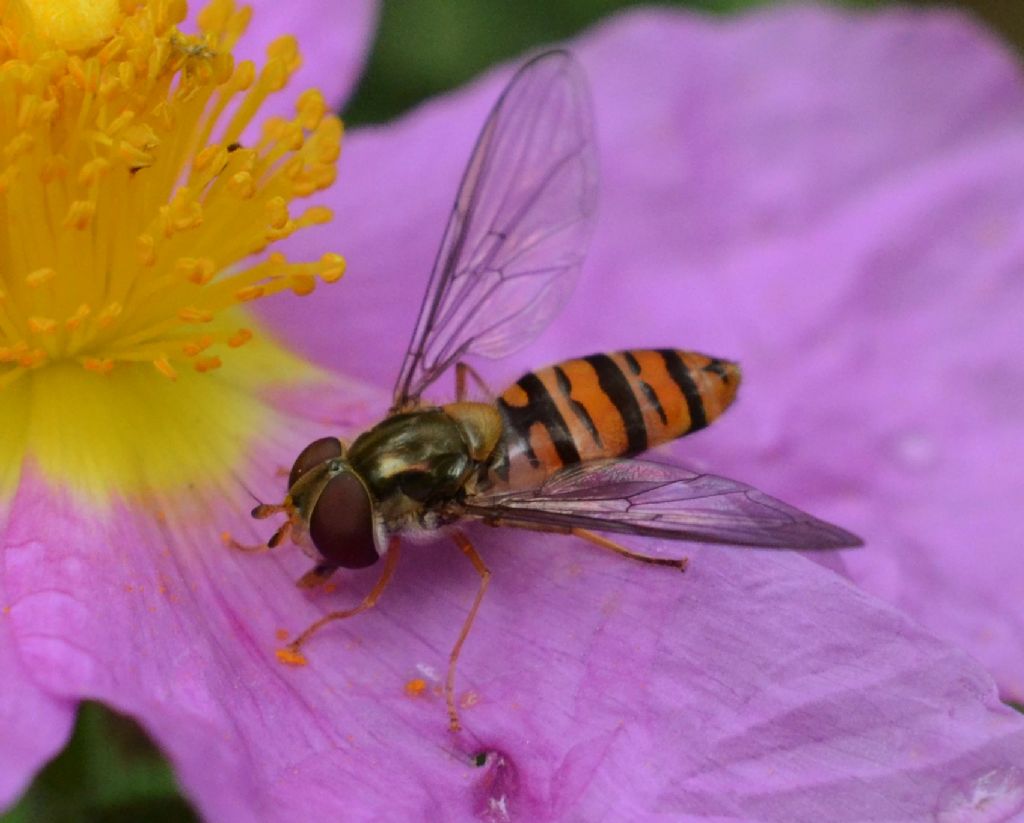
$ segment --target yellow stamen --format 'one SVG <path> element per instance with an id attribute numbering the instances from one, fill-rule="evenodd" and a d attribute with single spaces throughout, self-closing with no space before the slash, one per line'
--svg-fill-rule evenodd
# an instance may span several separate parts
<path id="1" fill-rule="evenodd" d="M 254 385 L 302 370 L 260 331 L 239 305 L 286 291 L 303 296 L 343 276 L 345 261 L 334 253 L 313 261 L 293 261 L 267 248 L 306 227 L 330 221 L 330 209 L 294 203 L 333 183 L 343 128 L 316 89 L 298 95 L 293 118 L 274 117 L 256 126 L 263 102 L 286 86 L 301 62 L 295 39 L 282 36 L 269 47 L 264 66 L 234 61 L 231 52 L 252 15 L 231 0 L 213 0 L 197 15 L 198 35 L 179 30 L 187 12 L 185 0 L 0 0 L 0 395 L 0 427 L 29 431 L 14 403 L 54 402 L 86 418 L 96 402 L 79 403 L 61 391 L 138 392 L 153 384 L 163 398 L 180 392 L 181 421 L 204 419 L 195 398 L 216 396 L 216 390 L 196 392 L 203 380 L 226 386 Z M 258 365 L 261 360 L 281 367 L 269 372 Z M 115 435 L 131 437 L 123 426 Z"/>

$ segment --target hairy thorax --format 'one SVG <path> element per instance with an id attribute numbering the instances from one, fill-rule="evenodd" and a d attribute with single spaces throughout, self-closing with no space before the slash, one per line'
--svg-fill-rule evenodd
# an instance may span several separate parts
<path id="1" fill-rule="evenodd" d="M 459 403 L 443 408 L 430 408 L 392 415 L 356 439 L 349 450 L 347 459 L 366 484 L 388 529 L 410 533 L 435 530 L 456 518 L 454 507 L 463 499 L 483 469 L 500 436 L 501 418 L 491 405 L 473 403 Z"/>

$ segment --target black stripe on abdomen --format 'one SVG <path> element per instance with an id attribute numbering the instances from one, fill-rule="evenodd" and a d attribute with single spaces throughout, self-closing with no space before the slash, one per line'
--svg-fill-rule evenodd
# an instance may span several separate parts
<path id="1" fill-rule="evenodd" d="M 642 411 L 626 376 L 611 357 L 602 354 L 589 356 L 583 359 L 595 370 L 600 388 L 616 408 L 621 416 L 627 437 L 628 454 L 636 454 L 647 449 L 648 441 L 646 427 Z"/>
<path id="2" fill-rule="evenodd" d="M 632 353 L 628 350 L 621 353 L 630 369 L 636 377 L 636 380 L 640 386 L 647 404 L 656 411 L 663 426 L 668 425 L 668 417 L 654 389 L 645 381 L 640 376 L 642 369 L 640 364 Z"/>
<path id="3" fill-rule="evenodd" d="M 658 350 L 664 361 L 669 376 L 681 391 L 687 404 L 690 418 L 690 425 L 688 431 L 694 431 L 708 426 L 702 397 L 681 356 L 674 350 L 668 349 L 666 350 Z"/>
<path id="4" fill-rule="evenodd" d="M 580 456 L 570 431 L 561 413 L 544 384 L 536 374 L 531 372 L 519 379 L 516 383 L 526 396 L 527 400 L 526 404 L 521 406 L 512 405 L 499 397 L 498 405 L 507 422 L 519 435 L 528 446 L 527 455 L 532 465 L 537 466 L 539 462 L 533 449 L 530 437 L 530 430 L 537 423 L 542 424 L 548 432 L 559 458 L 565 466 L 580 463 Z"/>

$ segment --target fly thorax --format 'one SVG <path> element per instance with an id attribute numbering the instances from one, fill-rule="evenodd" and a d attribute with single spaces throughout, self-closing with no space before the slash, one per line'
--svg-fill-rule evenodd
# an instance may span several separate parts
<path id="1" fill-rule="evenodd" d="M 459 402 L 443 406 L 442 411 L 458 424 L 471 456 L 474 460 L 482 463 L 490 459 L 500 441 L 504 427 L 501 414 L 494 404 L 475 402 Z"/>
<path id="2" fill-rule="evenodd" d="M 449 501 L 460 494 L 465 480 L 476 466 L 459 424 L 438 408 L 391 416 L 355 440 L 348 454 L 349 462 L 365 481 L 387 517 L 402 518 L 426 507 Z"/>

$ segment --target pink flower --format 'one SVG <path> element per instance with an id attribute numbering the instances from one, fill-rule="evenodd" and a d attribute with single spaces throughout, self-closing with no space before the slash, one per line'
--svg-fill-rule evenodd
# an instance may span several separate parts
<path id="1" fill-rule="evenodd" d="M 77 700 L 95 698 L 138 718 L 174 761 L 185 790 L 209 819 L 684 819 L 1008 819 L 1024 807 L 1024 720 L 999 703 L 992 680 L 958 645 L 983 658 L 1009 695 L 1020 695 L 1020 563 L 1012 468 L 1023 441 L 1010 397 L 1020 384 L 1019 263 L 1024 85 L 1011 63 L 958 17 L 902 13 L 854 17 L 804 7 L 719 22 L 645 11 L 612 22 L 573 45 L 592 80 L 603 162 L 602 221 L 579 289 L 567 311 L 532 349 L 485 372 L 498 385 L 529 367 L 596 349 L 677 344 L 741 359 L 746 380 L 736 411 L 676 450 L 680 458 L 737 477 L 864 534 L 869 547 L 847 557 L 852 577 L 912 612 L 927 628 L 799 554 L 694 547 L 686 577 L 628 563 L 565 538 L 485 530 L 472 532 L 495 577 L 459 669 L 464 733 L 451 735 L 434 685 L 475 590 L 475 573 L 448 543 L 411 547 L 376 610 L 317 637 L 301 670 L 276 663 L 277 630 L 294 631 L 366 590 L 374 573 L 345 575 L 338 592 L 302 593 L 291 584 L 310 564 L 293 548 L 255 557 L 226 551 L 220 532 L 256 539 L 248 490 L 271 501 L 283 493 L 277 473 L 312 436 L 360 428 L 383 412 L 463 162 L 507 70 L 387 127 L 350 135 L 330 198 L 336 221 L 288 240 L 293 261 L 344 251 L 352 274 L 300 303 L 285 294 L 256 306 L 267 328 L 330 371 L 318 375 L 277 347 L 224 349 L 222 368 L 197 376 L 177 366 L 179 383 L 140 380 L 131 392 L 84 380 L 130 380 L 136 367 L 116 362 L 110 374 L 46 364 L 3 388 L 5 533 L 0 594 L 0 799 L 10 800 L 65 739 Z M 351 83 L 330 66 L 356 67 L 370 13 L 332 6 L 335 53 L 307 55 L 308 77 L 340 101 Z M 291 10 L 282 22 L 260 5 L 251 38 L 326 28 L 321 12 Z M 9 292 L 14 245 L 15 212 L 0 198 L 0 276 Z M 280 366 L 253 372 L 249 350 Z M 92 420 L 94 441 L 73 436 Z"/>

